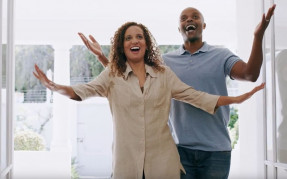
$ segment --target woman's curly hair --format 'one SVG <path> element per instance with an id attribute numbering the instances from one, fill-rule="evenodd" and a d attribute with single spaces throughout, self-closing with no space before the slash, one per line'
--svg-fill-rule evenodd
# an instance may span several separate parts
<path id="1" fill-rule="evenodd" d="M 124 36 L 127 29 L 132 26 L 136 26 L 140 27 L 143 31 L 143 33 L 146 43 L 147 48 L 144 57 L 144 63 L 150 66 L 157 72 L 157 71 L 161 72 L 165 71 L 163 65 L 162 67 L 163 61 L 161 57 L 159 49 L 154 38 L 148 29 L 142 24 L 134 22 L 128 22 L 124 24 L 115 32 L 114 36 L 111 40 L 111 46 L 109 58 L 110 59 L 111 75 L 113 76 L 117 75 L 118 76 L 123 76 L 123 74 L 126 70 L 127 66 L 126 65 L 127 58 L 124 52 L 124 45 L 123 47 L 125 37 Z"/>

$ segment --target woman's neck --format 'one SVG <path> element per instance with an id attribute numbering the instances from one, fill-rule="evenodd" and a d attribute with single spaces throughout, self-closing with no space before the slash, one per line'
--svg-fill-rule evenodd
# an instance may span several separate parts
<path id="1" fill-rule="evenodd" d="M 144 61 L 142 62 L 136 63 L 128 62 L 130 66 L 131 67 L 133 72 L 137 77 L 138 78 L 140 87 L 143 87 L 145 82 L 146 76 L 145 64 Z"/>

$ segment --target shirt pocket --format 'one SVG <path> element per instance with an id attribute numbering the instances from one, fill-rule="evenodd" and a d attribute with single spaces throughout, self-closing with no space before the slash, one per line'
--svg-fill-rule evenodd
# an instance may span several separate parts
<path id="1" fill-rule="evenodd" d="M 159 109 L 164 109 L 167 105 L 168 94 L 167 94 L 168 92 L 166 88 L 166 87 L 163 86 L 165 85 L 160 85 L 154 90 L 153 94 L 154 98 L 153 96 L 154 103 L 153 101 L 154 107 L 154 108 Z"/>

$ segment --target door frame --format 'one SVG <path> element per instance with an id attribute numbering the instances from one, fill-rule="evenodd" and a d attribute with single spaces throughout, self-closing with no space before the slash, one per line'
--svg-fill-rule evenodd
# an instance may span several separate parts
<path id="1" fill-rule="evenodd" d="M 2 111 L 3 113 L 2 104 L 2 92 L 1 90 L 0 97 L 1 102 L 0 111 L 1 116 L 0 121 L 0 126 L 4 123 L 7 130 L 6 134 L 0 133 L 0 155 L 6 155 L 6 165 L 0 167 L 4 169 L 1 172 L 1 179 L 11 179 L 13 175 L 13 135 L 13 126 L 14 112 L 13 108 L 14 104 L 14 79 L 15 81 L 14 74 L 14 17 L 14 0 L 7 0 L 7 7 L 3 7 L 3 0 L 0 0 L 0 8 L 2 13 L 4 8 L 7 8 L 7 40 L 6 45 L 7 43 L 6 54 L 6 93 L 6 114 L 5 118 L 2 118 Z M 0 82 L 0 89 L 2 90 L 2 51 L 3 38 L 2 37 L 3 33 L 2 28 L 3 30 L 3 21 L 2 23 L 3 17 L 1 12 L 0 15 L 0 24 L 1 28 L 0 33 L 0 47 L 1 45 L 0 68 L 1 75 Z M 5 139 L 6 140 L 2 141 L 3 134 Z M 5 153 L 1 150 L 5 147 Z"/>

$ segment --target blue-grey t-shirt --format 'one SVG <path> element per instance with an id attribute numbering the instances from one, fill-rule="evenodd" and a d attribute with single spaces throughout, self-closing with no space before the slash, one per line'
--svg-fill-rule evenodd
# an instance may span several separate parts
<path id="1" fill-rule="evenodd" d="M 209 45 L 204 41 L 204 45 L 196 52 L 192 54 L 184 50 L 182 46 L 175 51 L 163 55 L 164 62 L 169 66 L 182 81 L 198 90 L 217 95 L 227 96 L 226 76 L 230 76 L 230 72 L 233 66 L 233 65 L 241 59 L 226 48 L 220 48 Z M 170 123 L 176 144 L 185 147 L 196 150 L 211 151 L 231 151 L 231 143 L 227 127 L 229 120 L 229 113 L 230 111 L 229 106 L 223 106 L 219 107 L 215 114 L 212 115 L 188 104 L 176 100 L 172 100 L 169 123 Z"/>

